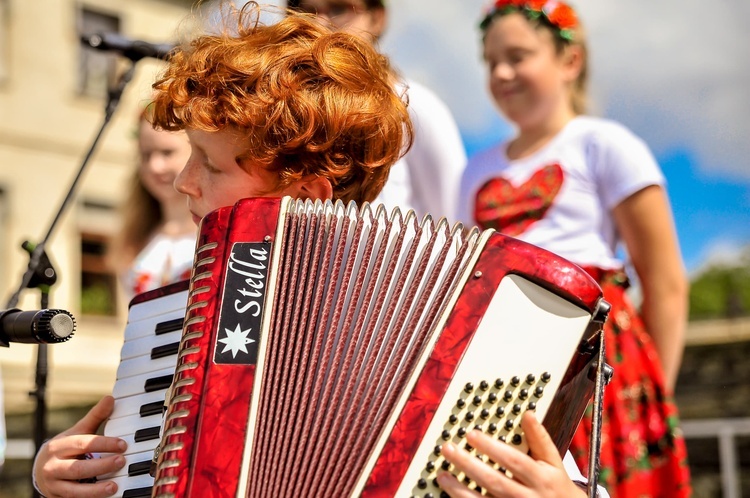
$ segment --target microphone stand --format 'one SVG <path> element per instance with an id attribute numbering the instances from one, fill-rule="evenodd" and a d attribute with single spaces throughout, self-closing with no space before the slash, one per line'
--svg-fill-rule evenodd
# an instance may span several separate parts
<path id="1" fill-rule="evenodd" d="M 105 111 L 105 116 L 100 128 L 83 160 L 67 194 L 42 241 L 37 244 L 25 243 L 21 246 L 30 253 L 30 260 L 26 271 L 18 288 L 8 301 L 6 307 L 8 309 L 16 307 L 22 291 L 27 288 L 39 287 L 41 291 L 41 310 L 48 307 L 50 286 L 56 281 L 56 272 L 52 267 L 45 252 L 45 247 L 57 224 L 74 197 L 75 190 L 106 128 L 110 122 L 120 102 L 121 97 L 127 85 L 132 79 L 135 68 L 135 60 L 119 78 L 115 86 L 108 91 L 108 100 Z M 46 388 L 48 368 L 46 343 L 38 345 L 35 380 L 36 389 L 28 394 L 36 399 L 36 404 L 34 434 L 35 452 L 38 452 L 47 436 L 46 419 Z M 31 497 L 36 498 L 41 496 L 35 489 Z"/>

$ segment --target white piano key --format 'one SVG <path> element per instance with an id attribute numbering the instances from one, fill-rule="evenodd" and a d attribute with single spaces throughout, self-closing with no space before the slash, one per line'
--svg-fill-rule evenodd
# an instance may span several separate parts
<path id="1" fill-rule="evenodd" d="M 110 498 L 122 498 L 125 493 L 130 489 L 147 488 L 153 486 L 154 478 L 149 475 L 143 475 L 139 476 L 131 477 L 124 476 L 111 479 L 102 479 L 105 480 L 112 481 L 116 483 L 118 487 L 118 491 Z M 151 496 L 149 494 L 145 496 Z"/>
<path id="2" fill-rule="evenodd" d="M 159 439 L 137 442 L 136 443 L 134 437 L 135 431 L 140 428 L 134 428 L 130 434 L 118 436 L 128 444 L 128 446 L 124 454 L 129 455 L 148 451 L 153 452 L 158 445 L 160 441 Z"/>
<path id="3" fill-rule="evenodd" d="M 162 420 L 161 414 L 149 416 L 150 417 L 141 417 L 137 414 L 129 416 L 115 419 L 111 419 L 107 422 L 104 433 L 107 436 L 119 437 L 134 432 L 139 429 L 161 426 Z"/>
<path id="4" fill-rule="evenodd" d="M 125 342 L 121 350 L 121 361 L 139 356 L 150 355 L 153 348 L 179 342 L 181 337 L 181 331 L 176 331 L 167 334 L 156 336 L 148 336 L 132 341 Z"/>
<path id="5" fill-rule="evenodd" d="M 141 406 L 152 403 L 165 403 L 166 390 L 153 391 L 153 392 L 137 394 L 123 398 L 116 399 L 112 416 L 110 418 L 111 420 L 132 415 L 138 414 L 140 410 Z"/>
<path id="6" fill-rule="evenodd" d="M 157 329 L 181 330 L 184 317 L 184 309 L 182 310 L 177 310 L 154 317 L 150 317 L 146 319 L 138 321 L 129 321 L 124 332 L 124 340 L 128 341 L 151 335 L 157 335 Z"/>
<path id="7" fill-rule="evenodd" d="M 178 310 L 184 314 L 187 304 L 188 290 L 172 294 L 131 306 L 128 312 L 128 318 L 129 322 L 133 322 L 146 319 L 152 317 L 163 315 Z"/>
<path id="8" fill-rule="evenodd" d="M 116 379 L 122 379 L 146 373 L 151 371 L 169 368 L 175 369 L 177 361 L 177 352 L 173 354 L 155 359 L 151 358 L 150 354 L 138 356 L 121 361 L 116 374 Z"/>
<path id="9" fill-rule="evenodd" d="M 146 392 L 145 385 L 148 380 L 168 376 L 173 376 L 175 369 L 173 368 L 166 368 L 152 372 L 131 377 L 117 381 L 113 389 L 113 396 L 117 399 Z"/>

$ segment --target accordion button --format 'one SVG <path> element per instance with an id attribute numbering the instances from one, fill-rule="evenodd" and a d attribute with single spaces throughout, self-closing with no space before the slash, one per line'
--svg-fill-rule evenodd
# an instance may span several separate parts
<path id="1" fill-rule="evenodd" d="M 513 444 L 516 445 L 520 445 L 522 441 L 522 439 L 521 435 L 517 434 L 515 434 L 512 439 Z"/>
<path id="2" fill-rule="evenodd" d="M 512 386 L 517 387 L 519 384 L 520 386 L 520 378 L 516 376 L 513 376 L 510 382 Z"/>
<path id="3" fill-rule="evenodd" d="M 536 403 L 534 402 L 529 402 L 528 406 L 528 410 L 532 411 L 536 410 Z"/>
<path id="4" fill-rule="evenodd" d="M 551 378 L 551 374 L 548 372 L 544 372 L 541 377 L 541 380 L 548 383 Z"/>
<path id="5" fill-rule="evenodd" d="M 526 382 L 529 384 L 533 384 L 534 383 L 536 379 L 534 375 L 535 374 L 528 374 L 526 378 Z"/>
<path id="6" fill-rule="evenodd" d="M 521 389 L 518 396 L 519 396 L 520 399 L 524 400 L 528 398 L 529 393 L 527 389 Z"/>
<path id="7" fill-rule="evenodd" d="M 465 419 L 466 421 L 470 422 L 474 420 L 474 413 L 472 412 L 468 412 L 467 414 L 466 412 Z"/>
<path id="8" fill-rule="evenodd" d="M 487 420 L 489 418 L 490 414 L 489 410 L 485 408 L 480 412 L 480 416 L 483 420 Z"/>
<path id="9" fill-rule="evenodd" d="M 534 395 L 538 398 L 542 397 L 544 390 L 543 386 L 537 386 L 534 391 Z"/>
<path id="10" fill-rule="evenodd" d="M 504 415 L 505 411 L 504 407 L 503 406 L 499 406 L 496 410 L 496 415 L 497 417 L 501 417 Z"/>
<path id="11" fill-rule="evenodd" d="M 473 383 L 468 382 L 464 387 L 464 391 L 467 393 L 471 393 L 474 389 L 474 387 Z"/>
<path id="12" fill-rule="evenodd" d="M 493 403 L 495 403 L 497 400 L 497 394 L 495 393 L 490 393 L 488 396 L 488 402 Z"/>
<path id="13" fill-rule="evenodd" d="M 449 418 L 449 422 L 453 425 L 455 425 L 458 421 L 458 416 L 455 414 L 451 414 Z"/>
<path id="14" fill-rule="evenodd" d="M 481 381 L 480 385 L 480 389 L 484 391 L 486 391 L 489 387 L 489 386 L 488 382 L 484 381 Z"/>
<path id="15" fill-rule="evenodd" d="M 480 406 L 482 402 L 482 397 L 480 396 L 474 396 L 472 400 L 473 405 L 476 406 Z"/>
<path id="16" fill-rule="evenodd" d="M 494 384 L 497 389 L 499 389 L 503 387 L 504 383 L 503 379 L 499 378 L 495 380 Z"/>
<path id="17" fill-rule="evenodd" d="M 417 486 L 420 489 L 426 489 L 427 487 L 427 482 L 424 478 L 420 478 L 418 481 Z"/>
<path id="18" fill-rule="evenodd" d="M 451 438 L 451 434 L 450 431 L 446 430 L 444 430 L 441 435 L 442 439 L 446 441 L 447 441 Z"/>
<path id="19" fill-rule="evenodd" d="M 512 408 L 512 413 L 517 415 L 521 413 L 521 409 L 522 409 L 520 404 L 514 404 Z"/>

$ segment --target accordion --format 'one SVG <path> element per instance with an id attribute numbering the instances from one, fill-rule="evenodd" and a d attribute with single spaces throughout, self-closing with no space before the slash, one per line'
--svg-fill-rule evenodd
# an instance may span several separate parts
<path id="1" fill-rule="evenodd" d="M 191 280 L 141 295 L 132 300 L 115 390 L 115 412 L 105 426 L 105 434 L 128 439 L 127 464 L 121 474 L 101 477 L 117 481 L 121 497 L 441 496 L 434 477 L 442 469 L 456 472 L 440 454 L 440 445 L 449 439 L 464 447 L 466 431 L 479 429 L 522 450 L 527 449 L 518 422 L 523 411 L 534 410 L 563 454 L 595 389 L 592 372 L 608 307 L 597 284 L 582 269 L 549 252 L 490 230 L 467 229 L 441 220 L 351 203 L 255 198 L 212 212 L 201 222 Z"/>

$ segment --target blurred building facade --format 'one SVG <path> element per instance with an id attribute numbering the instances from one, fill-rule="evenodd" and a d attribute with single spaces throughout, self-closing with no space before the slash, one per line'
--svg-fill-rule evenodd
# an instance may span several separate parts
<path id="1" fill-rule="evenodd" d="M 173 43 L 191 10 L 192 0 L 0 0 L 0 234 L 0 296 L 2 309 L 19 286 L 30 256 L 20 248 L 23 241 L 41 242 L 49 230 L 104 119 L 108 91 L 132 63 L 121 55 L 92 49 L 81 42 L 81 36 L 102 32 L 114 32 L 135 39 L 159 43 Z M 48 403 L 50 408 L 92 402 L 112 388 L 127 311 L 113 276 L 106 271 L 103 259 L 104 242 L 118 227 L 117 209 L 136 165 L 135 123 L 137 114 L 149 97 L 151 84 L 163 66 L 161 61 L 146 58 L 135 64 L 134 78 L 127 86 L 116 111 L 66 208 L 47 242 L 46 250 L 59 277 L 50 292 L 49 307 L 66 309 L 75 315 L 78 324 L 76 334 L 68 343 L 49 347 Z M 7 412 L 32 411 L 34 404 L 28 394 L 34 383 L 36 346 L 13 343 L 10 348 L 0 348 Z M 17 307 L 24 310 L 40 308 L 40 290 L 24 289 Z"/>

